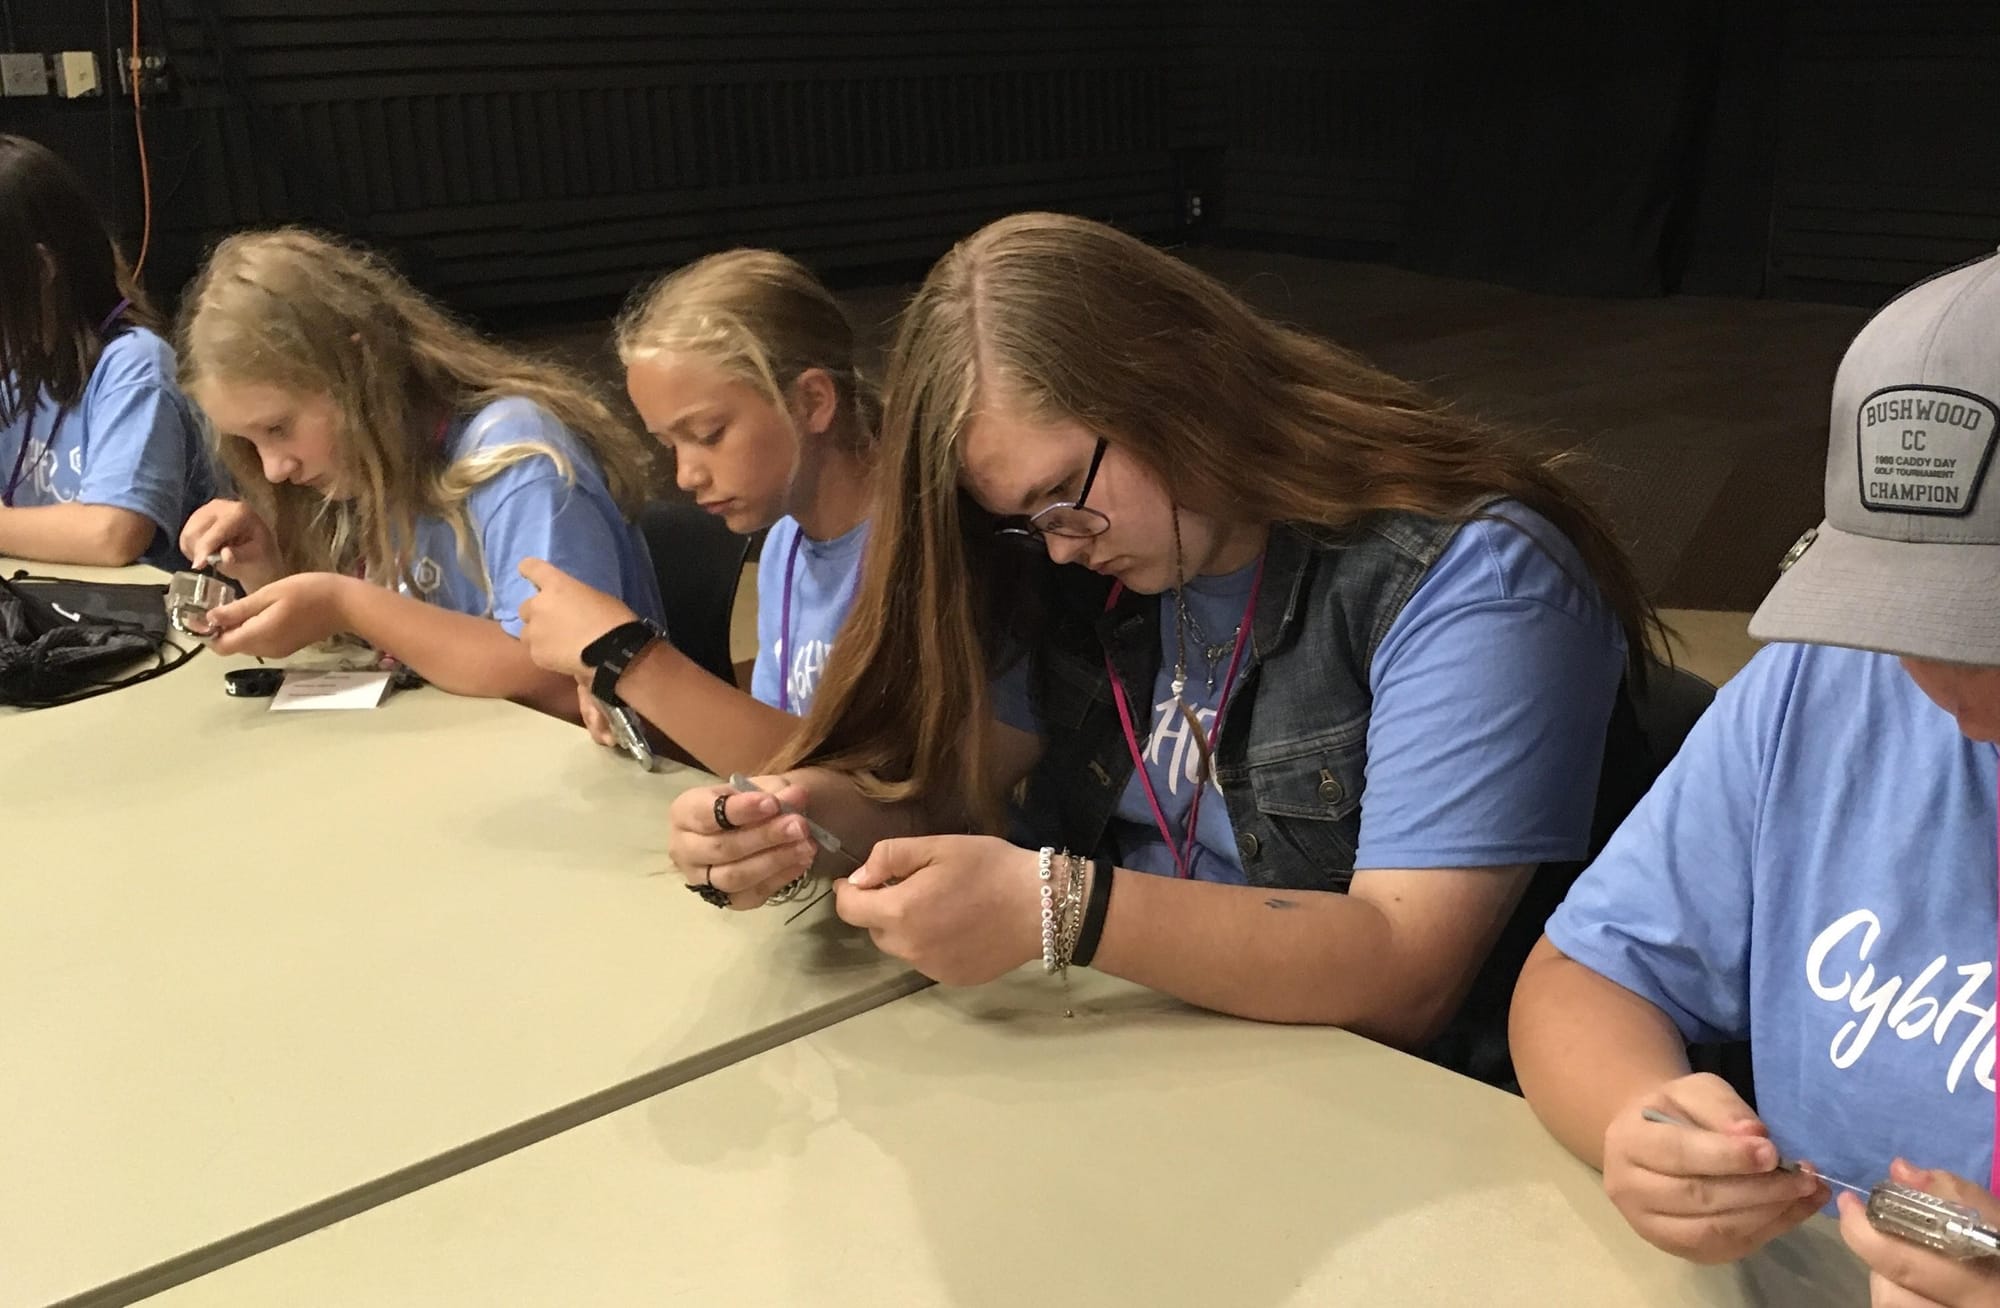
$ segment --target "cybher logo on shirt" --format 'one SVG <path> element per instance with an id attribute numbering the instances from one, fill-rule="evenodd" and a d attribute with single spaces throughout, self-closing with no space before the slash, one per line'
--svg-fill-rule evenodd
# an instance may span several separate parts
<path id="1" fill-rule="evenodd" d="M 1164 769 L 1169 796 L 1179 797 L 1184 779 L 1191 793 L 1201 785 L 1201 750 L 1176 699 L 1170 696 L 1155 704 L 1155 719 L 1144 756 L 1149 770 Z M 1196 705 L 1192 710 L 1204 733 L 1212 731 L 1216 715 L 1214 708 Z"/>
<path id="2" fill-rule="evenodd" d="M 1901 1042 L 1924 1040 L 1941 1048 L 1963 1017 L 1958 1046 L 1944 1077 L 1947 1092 L 1956 1091 L 1969 1063 L 1979 1086 L 1994 1090 L 1995 1007 L 1976 1001 L 1989 994 L 1994 963 L 1985 960 L 1952 967 L 1947 956 L 1937 955 L 1910 981 L 1900 975 L 1880 976 L 1869 958 L 1883 932 L 1881 919 L 1869 909 L 1856 909 L 1834 920 L 1813 941 L 1806 954 L 1806 977 L 1814 994 L 1829 1003 L 1842 1004 L 1857 1016 L 1837 1029 L 1828 1050 L 1834 1066 L 1845 1071 L 1863 1057 L 1885 1027 Z M 1953 977 L 1929 993 L 1948 969 Z"/>
<path id="3" fill-rule="evenodd" d="M 1990 400 L 1967 391 L 1933 386 L 1898 386 L 1872 393 L 1859 407 L 1857 418 L 1860 500 L 1871 511 L 1959 516 L 1971 513 L 1992 453 L 1995 430 L 2000 426 L 2000 413 Z"/>
<path id="4" fill-rule="evenodd" d="M 787 688 L 792 712 L 803 715 L 808 711 L 831 650 L 830 642 L 816 640 L 806 642 L 796 650 L 789 673 Z"/>

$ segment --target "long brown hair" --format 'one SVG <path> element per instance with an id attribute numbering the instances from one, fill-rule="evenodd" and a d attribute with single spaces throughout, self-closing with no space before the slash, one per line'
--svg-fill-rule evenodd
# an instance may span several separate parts
<path id="1" fill-rule="evenodd" d="M 876 506 L 863 580 L 808 717 L 779 762 L 805 758 L 858 775 L 871 797 L 963 804 L 979 827 L 1000 825 L 1000 797 L 990 775 L 989 657 L 1012 631 L 1025 596 L 985 513 L 959 490 L 960 440 L 977 408 L 999 404 L 1033 420 L 1071 419 L 1121 445 L 1160 478 L 1174 504 L 1222 520 L 1344 529 L 1387 509 L 1466 521 L 1498 496 L 1517 501 L 1545 517 L 1570 540 L 1622 623 L 1636 676 L 1660 626 L 1630 561 L 1597 512 L 1558 474 L 1566 455 L 1539 453 L 1321 338 L 1265 319 L 1210 276 L 1113 228 L 1071 216 L 1028 212 L 995 222 L 960 243 L 935 266 L 902 318 L 888 373 Z"/>
<path id="2" fill-rule="evenodd" d="M 407 576 L 419 517 L 440 515 L 452 526 L 462 561 L 475 578 L 486 579 L 464 503 L 474 488 L 515 463 L 546 456 L 568 477 L 574 474 L 562 452 L 541 443 L 518 442 L 452 461 L 430 436 L 430 424 L 508 398 L 526 398 L 554 418 L 586 446 L 600 465 L 612 498 L 630 516 L 647 493 L 651 445 L 575 373 L 491 343 L 457 321 L 374 254 L 300 228 L 234 235 L 218 246 L 186 295 L 178 331 L 183 385 L 191 394 L 206 380 L 266 384 L 297 392 L 328 394 L 340 412 L 340 478 L 357 493 L 331 502 L 309 488 L 265 481 L 254 448 L 243 440 L 215 435 L 216 458 L 244 497 L 272 526 L 286 565 L 293 570 L 347 570 L 359 564 L 371 578 L 390 584 Z"/>
<path id="3" fill-rule="evenodd" d="M 699 356 L 755 388 L 780 414 L 789 413 L 785 392 L 801 373 L 813 368 L 827 372 L 836 389 L 838 415 L 831 433 L 839 448 L 864 456 L 874 443 L 881 421 L 878 389 L 858 368 L 853 328 L 836 299 L 804 265 L 777 251 L 741 248 L 709 255 L 666 275 L 636 296 L 616 323 L 613 340 L 624 365 L 666 352 Z"/>
<path id="4" fill-rule="evenodd" d="M 53 152 L 29 138 L 0 133 L 0 374 L 10 379 L 0 390 L 0 423 L 10 423 L 33 408 L 45 392 L 63 409 L 79 402 L 105 343 L 104 327 L 122 301 L 128 302 L 116 319 L 157 330 L 161 325 L 77 174 Z"/>

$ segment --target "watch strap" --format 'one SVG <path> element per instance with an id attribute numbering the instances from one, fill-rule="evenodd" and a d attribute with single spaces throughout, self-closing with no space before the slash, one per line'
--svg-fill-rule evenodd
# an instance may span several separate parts
<path id="1" fill-rule="evenodd" d="M 622 707 L 623 701 L 616 695 L 616 686 L 630 665 L 644 649 L 654 641 L 665 638 L 665 633 L 656 623 L 643 618 L 620 624 L 585 646 L 579 659 L 592 670 L 592 693 L 607 704 Z"/>

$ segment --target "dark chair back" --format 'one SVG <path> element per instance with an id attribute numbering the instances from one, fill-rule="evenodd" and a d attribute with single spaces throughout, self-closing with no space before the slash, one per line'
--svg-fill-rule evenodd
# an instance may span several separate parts
<path id="1" fill-rule="evenodd" d="M 661 595 L 669 639 L 676 648 L 704 669 L 732 685 L 736 684 L 730 639 L 732 614 L 742 569 L 757 536 L 740 536 L 730 531 L 722 519 L 686 502 L 654 501 L 643 508 L 638 521 L 650 551 Z"/>
<path id="2" fill-rule="evenodd" d="M 1607 730 L 1588 857 L 1583 862 L 1540 865 L 1472 986 L 1462 1009 L 1440 1039 L 1424 1051 L 1426 1058 L 1491 1084 L 1519 1093 L 1506 1041 L 1507 1015 L 1515 982 L 1529 953 L 1541 937 L 1544 924 L 1581 873 L 1676 754 L 1687 733 L 1712 701 L 1716 688 L 1691 672 L 1655 661 L 1648 666 L 1645 688 L 1636 691 L 1629 680 L 1619 688 Z"/>

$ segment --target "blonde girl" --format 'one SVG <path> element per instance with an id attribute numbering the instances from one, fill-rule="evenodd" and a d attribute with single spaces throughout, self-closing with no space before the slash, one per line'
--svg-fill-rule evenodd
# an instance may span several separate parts
<path id="1" fill-rule="evenodd" d="M 194 560 L 220 555 L 222 571 L 245 584 L 247 597 L 212 613 L 216 649 L 279 658 L 339 632 L 354 632 L 448 691 L 521 701 L 575 719 L 574 684 L 535 666 L 521 641 L 519 607 L 533 590 L 519 572 L 523 559 L 548 558 L 658 620 L 657 583 L 642 539 L 628 518 L 645 496 L 647 450 L 643 440 L 572 374 L 490 343 L 455 321 L 375 255 L 320 235 L 289 229 L 233 236 L 221 243 L 187 294 L 179 331 L 183 381 L 213 427 L 215 453 L 242 498 L 213 501 L 192 515 L 181 539 Z"/>
<path id="2" fill-rule="evenodd" d="M 667 276 L 635 298 L 615 329 L 631 399 L 652 435 L 672 452 L 679 486 L 739 534 L 770 528 L 758 572 L 758 647 L 749 697 L 709 674 L 654 633 L 634 632 L 641 643 L 611 682 L 612 690 L 696 761 L 719 773 L 760 770 L 815 700 L 819 677 L 855 594 L 866 537 L 869 469 L 878 418 L 876 393 L 857 369 L 852 328 L 835 299 L 805 267 L 777 251 L 740 249 L 708 256 Z M 584 664 L 583 652 L 638 617 L 628 607 L 551 567 L 529 566 L 541 594 L 524 605 L 525 640 L 540 666 L 580 678 L 586 721 L 601 741 L 610 740 L 592 707 L 589 689 L 599 669 Z"/>

